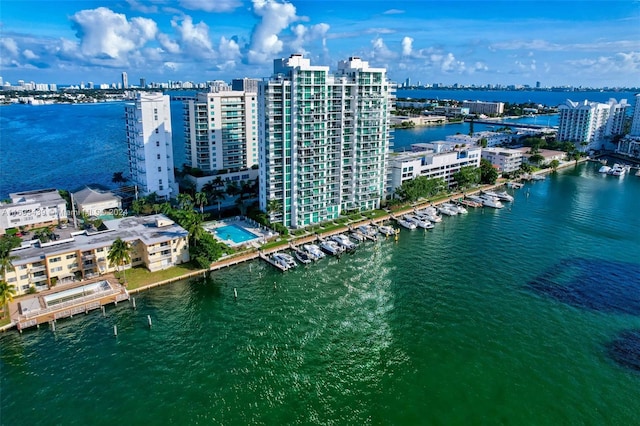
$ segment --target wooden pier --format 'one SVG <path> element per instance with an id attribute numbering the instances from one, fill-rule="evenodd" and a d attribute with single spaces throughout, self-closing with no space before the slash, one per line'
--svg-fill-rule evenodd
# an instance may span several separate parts
<path id="1" fill-rule="evenodd" d="M 283 272 L 287 271 L 287 269 L 285 266 L 281 265 L 274 261 L 268 256 L 261 252 L 260 254 L 259 252 L 259 257 L 265 261 L 278 269 Z"/>

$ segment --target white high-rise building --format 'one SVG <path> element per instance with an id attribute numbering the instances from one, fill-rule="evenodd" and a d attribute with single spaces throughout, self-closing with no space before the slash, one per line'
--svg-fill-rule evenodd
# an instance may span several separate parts
<path id="1" fill-rule="evenodd" d="M 145 196 L 155 192 L 158 196 L 168 199 L 178 195 L 178 187 L 174 175 L 170 105 L 170 96 L 155 92 L 137 92 L 134 102 L 125 104 L 126 132 L 130 173 L 133 183 L 138 186 L 138 192 Z"/>
<path id="2" fill-rule="evenodd" d="M 229 90 L 215 93 L 198 93 L 196 100 L 185 101 L 185 127 L 186 161 L 189 166 L 206 171 L 213 171 L 225 169 L 229 171 L 235 171 L 248 168 L 258 164 L 257 97 L 256 93 Z"/>
<path id="3" fill-rule="evenodd" d="M 625 111 L 629 105 L 624 99 L 619 103 L 612 99 L 607 103 L 601 103 L 585 101 L 581 102 L 576 102 L 569 100 L 559 106 L 559 125 L 557 139 L 563 141 L 574 142 L 579 149 L 586 151 L 592 149 L 602 149 L 608 138 L 622 133 Z M 586 142 L 586 146 L 581 145 Z"/>
<path id="4" fill-rule="evenodd" d="M 128 80 L 128 76 L 127 72 L 122 72 L 121 79 L 122 77 L 122 88 L 126 89 L 129 87 Z"/>
<path id="5" fill-rule="evenodd" d="M 274 75 L 269 79 L 261 82 L 258 89 L 259 108 L 260 186 L 260 208 L 269 213 L 271 220 L 289 227 L 301 227 L 337 218 L 344 211 L 377 209 L 385 192 L 387 163 L 390 143 L 389 118 L 395 87 L 387 78 L 385 68 L 371 68 L 368 63 L 356 57 L 339 63 L 337 72 L 331 75 L 327 66 L 311 66 L 310 61 L 297 53 L 288 58 L 274 60 Z"/>

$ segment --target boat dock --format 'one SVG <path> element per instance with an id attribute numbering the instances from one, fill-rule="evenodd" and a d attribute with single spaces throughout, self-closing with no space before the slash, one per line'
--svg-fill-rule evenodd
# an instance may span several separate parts
<path id="1" fill-rule="evenodd" d="M 260 251 L 259 256 L 259 257 L 271 265 L 283 272 L 287 271 L 286 267 L 274 261 L 268 256 L 261 252 Z"/>

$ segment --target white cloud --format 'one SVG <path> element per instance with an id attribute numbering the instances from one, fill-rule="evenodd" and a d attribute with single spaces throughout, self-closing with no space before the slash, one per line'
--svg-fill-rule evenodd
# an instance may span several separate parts
<path id="1" fill-rule="evenodd" d="M 185 8 L 191 10 L 200 10 L 208 12 L 230 12 L 242 6 L 242 2 L 238 0 L 180 0 L 180 5 Z"/>
<path id="2" fill-rule="evenodd" d="M 440 67 L 441 71 L 446 73 L 455 72 L 463 72 L 465 69 L 465 62 L 456 60 L 455 56 L 451 52 L 441 58 L 441 62 Z"/>
<path id="3" fill-rule="evenodd" d="M 33 51 L 29 49 L 25 49 L 23 52 L 23 55 L 25 58 L 30 60 L 39 58 Z"/>
<path id="4" fill-rule="evenodd" d="M 239 59 L 241 56 L 240 48 L 236 40 L 232 39 L 226 39 L 225 37 L 221 37 L 220 42 L 219 49 L 220 57 L 224 59 L 234 60 L 235 59 Z"/>
<path id="5" fill-rule="evenodd" d="M 401 45 L 402 43 L 402 55 L 405 56 L 410 56 L 412 53 L 412 44 L 414 40 L 413 38 L 405 36 L 402 40 Z"/>
<path id="6" fill-rule="evenodd" d="M 404 14 L 405 12 L 404 10 L 396 9 L 390 9 L 383 12 L 383 14 L 388 15 L 400 14 Z"/>
<path id="7" fill-rule="evenodd" d="M 163 49 L 172 54 L 175 54 L 181 52 L 180 45 L 175 41 L 170 39 L 169 36 L 163 33 L 159 33 L 157 37 L 158 42 L 159 42 Z"/>
<path id="8" fill-rule="evenodd" d="M 171 23 L 172 27 L 176 30 L 179 36 L 180 45 L 191 54 L 200 57 L 210 57 L 214 52 L 213 45 L 209 37 L 209 28 L 204 22 L 200 22 L 194 25 L 191 16 L 185 16 L 180 23 L 180 18 L 174 18 Z"/>
<path id="9" fill-rule="evenodd" d="M 158 12 L 158 8 L 156 5 L 148 6 L 145 5 L 136 0 L 126 0 L 127 4 L 129 4 L 130 8 L 133 10 L 144 13 L 156 13 Z"/>
<path id="10" fill-rule="evenodd" d="M 2 51 L 2 56 L 4 56 L 8 53 L 12 56 L 17 56 L 19 51 L 18 46 L 16 42 L 13 38 L 3 38 L 1 39 L 0 40 L 0 47 Z"/>
<path id="11" fill-rule="evenodd" d="M 296 9 L 291 3 L 279 3 L 274 0 L 253 0 L 253 9 L 255 14 L 259 16 L 261 20 L 254 28 L 252 33 L 250 46 L 248 54 L 248 61 L 251 63 L 258 63 L 265 62 L 272 59 L 282 51 L 283 47 L 283 43 L 279 36 L 280 32 L 286 28 L 292 23 L 301 20 L 296 14 Z"/>
<path id="12" fill-rule="evenodd" d="M 168 61 L 163 64 L 163 67 L 168 70 L 173 72 L 177 71 L 180 67 L 178 63 Z"/>
<path id="13" fill-rule="evenodd" d="M 396 58 L 397 54 L 389 49 L 386 45 L 381 37 L 379 37 L 371 41 L 373 47 L 372 54 L 373 58 L 379 60 L 385 61 L 391 59 Z"/>
<path id="14" fill-rule="evenodd" d="M 329 24 L 324 23 L 308 26 L 299 24 L 292 27 L 292 31 L 296 38 L 290 44 L 291 49 L 297 53 L 307 54 L 308 53 L 303 45 L 319 39 L 322 43 L 323 49 L 326 49 L 326 43 L 327 33 L 330 28 Z"/>
<path id="15" fill-rule="evenodd" d="M 79 46 L 81 54 L 88 58 L 115 60 L 121 63 L 125 63 L 127 54 L 142 47 L 150 40 L 154 39 L 157 33 L 157 25 L 153 20 L 138 17 L 127 20 L 125 15 L 114 12 L 107 8 L 102 7 L 92 10 L 83 10 L 75 14 L 70 18 L 76 30 L 80 42 Z"/>

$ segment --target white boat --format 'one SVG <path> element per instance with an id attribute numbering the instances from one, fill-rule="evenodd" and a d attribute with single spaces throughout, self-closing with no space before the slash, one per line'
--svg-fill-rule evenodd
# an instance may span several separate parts
<path id="1" fill-rule="evenodd" d="M 501 201 L 507 201 L 511 202 L 515 199 L 509 194 L 505 191 L 497 193 L 498 192 L 488 191 L 483 191 L 483 194 L 492 197 L 499 199 Z"/>
<path id="2" fill-rule="evenodd" d="M 313 259 L 311 257 L 307 252 L 299 250 L 297 250 L 293 253 L 298 261 L 304 264 L 308 264 L 312 262 Z"/>
<path id="3" fill-rule="evenodd" d="M 484 206 L 500 209 L 504 207 L 504 206 L 501 202 L 497 197 L 493 197 L 486 194 L 485 194 L 480 197 Z"/>
<path id="4" fill-rule="evenodd" d="M 475 202 L 482 203 L 483 201 L 482 197 L 478 195 L 466 195 L 466 198 L 471 201 Z"/>
<path id="5" fill-rule="evenodd" d="M 545 180 L 546 178 L 546 176 L 540 174 L 536 174 L 532 176 L 531 179 L 535 181 Z"/>
<path id="6" fill-rule="evenodd" d="M 439 213 L 449 216 L 454 216 L 458 214 L 457 210 L 453 210 L 447 207 L 448 206 L 439 205 L 437 209 Z"/>
<path id="7" fill-rule="evenodd" d="M 617 163 L 607 172 L 608 175 L 617 176 L 623 176 L 625 175 L 627 171 L 626 167 Z"/>
<path id="8" fill-rule="evenodd" d="M 506 185 L 511 188 L 518 189 L 523 187 L 525 185 L 522 183 L 517 182 L 509 181 Z"/>
<path id="9" fill-rule="evenodd" d="M 430 229 L 434 228 L 434 226 L 430 221 L 422 219 L 417 216 L 411 215 L 405 215 L 403 218 L 406 220 L 414 223 L 419 227 L 426 229 Z"/>
<path id="10" fill-rule="evenodd" d="M 441 222 L 442 218 L 441 217 L 437 215 L 437 213 L 436 209 L 432 207 L 428 207 L 428 208 L 418 211 L 417 214 L 418 215 L 425 218 L 431 222 L 433 223 L 437 223 Z"/>
<path id="11" fill-rule="evenodd" d="M 394 235 L 396 232 L 394 228 L 390 226 L 385 225 L 382 225 L 378 226 L 378 231 L 384 235 L 389 236 Z"/>
<path id="12" fill-rule="evenodd" d="M 360 233 L 361 233 L 366 236 L 369 236 L 374 237 L 378 234 L 376 228 L 370 225 L 361 225 L 356 228 Z"/>
<path id="13" fill-rule="evenodd" d="M 604 165 L 597 171 L 600 173 L 608 173 L 611 169 L 611 167 Z"/>
<path id="14" fill-rule="evenodd" d="M 336 242 L 347 251 L 351 251 L 356 249 L 357 245 L 346 236 L 342 234 L 338 234 L 331 236 L 331 240 Z"/>
<path id="15" fill-rule="evenodd" d="M 297 266 L 296 262 L 292 256 L 285 253 L 276 253 L 272 255 L 272 260 L 276 263 L 280 265 L 286 270 L 294 267 Z"/>
<path id="16" fill-rule="evenodd" d="M 344 250 L 337 242 L 330 240 L 325 240 L 320 243 L 320 248 L 329 254 L 336 256 L 341 255 L 344 251 Z"/>
<path id="17" fill-rule="evenodd" d="M 400 218 L 397 218 L 396 220 L 398 224 L 406 228 L 411 230 L 416 229 L 417 225 L 415 223 L 404 220 Z"/>
<path id="18" fill-rule="evenodd" d="M 459 205 L 452 203 L 443 203 L 441 206 L 450 210 L 456 213 L 457 214 L 467 214 L 468 212 L 465 208 Z"/>
<path id="19" fill-rule="evenodd" d="M 303 247 L 311 257 L 316 259 L 317 260 L 318 260 L 325 257 L 326 256 L 325 254 L 317 245 L 313 244 L 305 244 Z"/>
<path id="20" fill-rule="evenodd" d="M 460 204 L 455 204 L 454 207 L 455 208 L 457 209 L 459 215 L 460 214 L 468 214 L 468 210 L 463 206 Z"/>
<path id="21" fill-rule="evenodd" d="M 349 237 L 353 239 L 358 242 L 363 242 L 365 239 L 364 235 L 361 233 L 357 231 L 354 231 L 349 234 Z"/>
<path id="22" fill-rule="evenodd" d="M 640 178 L 640 167 L 637 172 L 636 171 L 635 176 L 639 176 Z"/>

